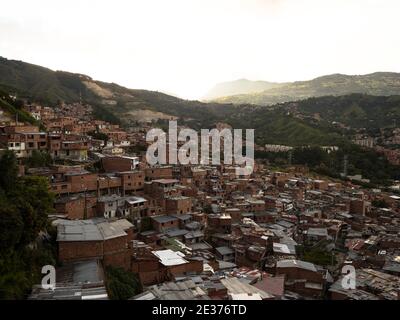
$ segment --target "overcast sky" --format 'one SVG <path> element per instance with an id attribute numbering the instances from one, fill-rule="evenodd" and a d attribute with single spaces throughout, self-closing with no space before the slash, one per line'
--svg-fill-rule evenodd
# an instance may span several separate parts
<path id="1" fill-rule="evenodd" d="M 400 23 L 400 1 L 394 0 L 144 0 L 95 0 L 14 0 L 2 1 L 0 15 L 0 56 L 46 66 L 52 69 L 84 73 L 98 80 L 118 83 L 127 87 L 149 89 L 170 92 L 185 98 L 200 98 L 217 82 L 247 78 L 253 80 L 284 81 L 306 80 L 322 75 L 334 73 L 363 74 L 378 71 L 391 71 L 400 72 L 400 43 L 399 39 Z"/>

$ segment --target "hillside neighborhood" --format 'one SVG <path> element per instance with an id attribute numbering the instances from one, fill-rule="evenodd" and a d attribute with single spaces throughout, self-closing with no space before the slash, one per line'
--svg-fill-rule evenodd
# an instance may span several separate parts
<path id="1" fill-rule="evenodd" d="M 145 156 L 147 146 L 146 133 L 153 125 L 151 121 L 124 127 L 94 118 L 92 106 L 82 103 L 69 104 L 61 103 L 53 108 L 26 101 L 22 109 L 41 125 L 10 118 L 0 124 L 1 154 L 12 150 L 18 162 L 18 176 L 23 177 L 33 176 L 45 178 L 49 191 L 54 195 L 53 212 L 47 216 L 55 231 L 54 240 L 56 248 L 56 285 L 54 290 L 46 290 L 38 283 L 32 287 L 27 299 L 111 299 L 116 292 L 110 293 L 111 269 L 134 276 L 136 280 L 135 294 L 123 298 L 134 300 L 244 300 L 313 300 L 317 299 L 376 300 L 400 300 L 400 196 L 397 192 L 364 187 L 347 179 L 334 179 L 311 172 L 306 165 L 288 165 L 278 170 L 257 158 L 251 176 L 237 176 L 235 165 L 148 165 Z M 356 287 L 348 288 L 343 285 L 345 265 L 354 267 Z M 370 138 L 360 133 L 355 142 L 365 147 Z M 264 151 L 280 150 L 286 146 L 266 145 Z M 52 236 L 44 233 L 37 242 Z"/>

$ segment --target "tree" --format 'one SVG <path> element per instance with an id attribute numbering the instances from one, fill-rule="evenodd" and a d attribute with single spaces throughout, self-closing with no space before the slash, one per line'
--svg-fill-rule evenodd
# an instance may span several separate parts
<path id="1" fill-rule="evenodd" d="M 40 280 L 42 266 L 46 264 L 55 264 L 55 255 L 54 244 L 46 241 L 37 241 L 41 232 L 46 233 L 49 228 L 48 214 L 52 212 L 53 206 L 53 195 L 49 191 L 48 181 L 42 177 L 18 177 L 17 162 L 13 153 L 7 152 L 0 158 L 0 299 L 21 299 L 28 293 L 33 284 Z"/>
<path id="2" fill-rule="evenodd" d="M 150 217 L 143 217 L 142 219 L 141 217 L 140 231 L 143 232 L 147 231 L 152 230 L 153 226 L 152 225 L 152 221 Z"/>
<path id="3" fill-rule="evenodd" d="M 138 278 L 134 273 L 125 271 L 124 269 L 116 267 L 108 266 L 106 269 L 106 276 L 107 280 L 106 283 L 109 295 L 111 299 L 116 300 L 125 300 L 130 298 L 136 295 L 141 292 L 141 287 L 140 282 Z"/>
<path id="4" fill-rule="evenodd" d="M 304 253 L 303 260 L 318 265 L 320 265 L 325 267 L 331 265 L 333 261 L 334 266 L 335 265 L 337 261 L 335 256 L 332 257 L 332 253 L 326 251 L 320 248 L 315 248 L 309 249 L 305 248 Z"/>
<path id="5" fill-rule="evenodd" d="M 52 212 L 53 210 L 54 195 L 49 192 L 48 187 L 48 183 L 46 179 L 42 177 L 37 177 L 31 176 L 29 177 L 24 177 L 20 179 L 20 183 L 17 185 L 18 189 L 13 195 L 16 200 L 16 206 L 21 213 L 24 224 L 24 230 L 22 239 L 23 244 L 27 244 L 35 239 L 40 231 L 45 230 L 48 225 L 48 214 Z"/>
<path id="6" fill-rule="evenodd" d="M 23 228 L 23 221 L 21 216 L 15 206 L 9 204 L 3 197 L 0 201 L 0 250 L 4 250 L 15 247 L 19 242 L 22 236 Z"/>
<path id="7" fill-rule="evenodd" d="M 379 200 L 374 200 L 373 199 L 372 204 L 374 207 L 383 208 L 388 208 L 391 206 L 383 199 L 377 199 Z"/>
<path id="8" fill-rule="evenodd" d="M 87 134 L 90 135 L 93 139 L 102 140 L 103 140 L 106 144 L 109 139 L 108 135 L 102 132 L 98 131 L 92 131 Z"/>
<path id="9" fill-rule="evenodd" d="M 7 192 L 14 188 L 17 179 L 18 171 L 18 167 L 16 158 L 14 153 L 15 152 L 7 150 L 3 155 L 0 160 L 0 188 L 1 188 Z"/>
<path id="10" fill-rule="evenodd" d="M 33 150 L 32 153 L 32 154 L 26 161 L 27 166 L 31 167 L 32 168 L 44 167 L 49 165 L 52 163 L 52 159 L 49 153 L 45 152 L 42 152 L 37 150 Z"/>

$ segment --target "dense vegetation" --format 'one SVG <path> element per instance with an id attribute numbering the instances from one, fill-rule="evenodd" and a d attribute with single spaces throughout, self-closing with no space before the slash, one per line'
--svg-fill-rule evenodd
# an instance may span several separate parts
<path id="1" fill-rule="evenodd" d="M 110 299 L 115 300 L 126 300 L 133 297 L 141 292 L 141 287 L 140 282 L 138 278 L 135 274 L 131 272 L 125 271 L 121 268 L 109 266 L 106 269 L 106 285 L 107 289 Z"/>
<path id="2" fill-rule="evenodd" d="M 48 215 L 53 209 L 53 196 L 49 193 L 46 179 L 37 177 L 18 177 L 18 168 L 14 153 L 6 151 L 0 159 L 0 299 L 21 299 L 29 292 L 33 284 L 40 282 L 41 267 L 48 264 L 55 265 L 55 245 L 49 239 L 55 238 L 48 236 L 54 232 L 48 221 Z"/>
<path id="3" fill-rule="evenodd" d="M 335 265 L 337 261 L 335 255 L 332 253 L 320 248 L 305 248 L 304 251 L 302 259 L 305 261 L 321 266 L 326 267 Z"/>
<path id="4" fill-rule="evenodd" d="M 41 102 L 45 104 L 55 104 L 62 100 L 66 102 L 79 101 L 80 96 L 91 96 L 90 92 L 82 82 L 86 77 L 76 74 L 59 71 L 55 72 L 49 69 L 39 66 L 19 61 L 10 60 L 0 57 L 0 85 L 4 85 L 12 88 L 14 94 L 24 98 L 30 98 L 34 101 Z"/>
<path id="5" fill-rule="evenodd" d="M 297 108 L 302 114 L 309 115 L 318 113 L 321 119 L 329 123 L 336 122 L 340 122 L 352 128 L 364 128 L 375 129 L 379 128 L 392 127 L 396 124 L 400 124 L 400 96 L 375 96 L 359 94 L 352 94 L 341 97 L 328 96 L 317 98 L 312 98 L 297 102 Z"/>
<path id="6" fill-rule="evenodd" d="M 54 162 L 53 161 L 50 154 L 49 153 L 45 151 L 33 150 L 31 156 L 25 159 L 24 164 L 29 168 L 36 168 L 45 167 L 50 165 Z"/>
<path id="7" fill-rule="evenodd" d="M 347 175 L 360 175 L 364 178 L 371 180 L 370 186 L 382 186 L 389 185 L 394 180 L 400 179 L 400 171 L 398 167 L 390 164 L 384 157 L 371 150 L 367 150 L 355 145 L 343 145 L 338 150 L 328 152 L 317 146 L 311 147 L 300 147 L 296 148 L 292 151 L 290 157 L 288 152 L 275 153 L 259 152 L 255 153 L 256 158 L 268 160 L 271 165 L 284 166 L 289 165 L 289 159 L 293 165 L 299 164 L 308 166 L 311 170 L 322 175 L 329 176 L 335 178 L 340 178 L 344 168 L 344 157 L 347 156 Z"/>
<path id="8" fill-rule="evenodd" d="M 108 135 L 102 132 L 98 131 L 92 131 L 87 133 L 89 134 L 88 135 L 92 137 L 93 139 L 102 140 L 106 142 L 107 142 L 109 138 L 108 139 Z"/>
<path id="9" fill-rule="evenodd" d="M 121 120 L 112 112 L 99 104 L 93 104 L 93 114 L 94 118 L 100 120 L 108 122 L 112 124 L 116 124 L 120 125 L 121 124 Z"/>

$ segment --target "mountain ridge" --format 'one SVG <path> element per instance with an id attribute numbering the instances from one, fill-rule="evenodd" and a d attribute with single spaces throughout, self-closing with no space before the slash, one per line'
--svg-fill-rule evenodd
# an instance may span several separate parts
<path id="1" fill-rule="evenodd" d="M 259 92 L 255 92 L 218 97 L 210 100 L 215 102 L 240 104 L 242 103 L 260 105 L 270 105 L 279 103 L 329 95 L 333 95 L 337 96 L 355 93 L 359 93 L 380 96 L 400 95 L 400 73 L 383 71 L 371 73 L 362 75 L 349 75 L 338 73 L 321 76 L 310 80 L 280 83 L 276 83 L 273 87 Z"/>
<path id="2" fill-rule="evenodd" d="M 400 123 L 400 98 L 395 96 L 389 98 L 357 94 L 335 97 L 331 94 L 324 97 L 314 97 L 281 103 L 268 107 L 258 105 L 244 104 L 239 105 L 185 100 L 159 92 L 140 89 L 129 89 L 114 83 L 110 83 L 94 80 L 89 76 L 61 71 L 57 71 L 19 61 L 0 58 L 0 90 L 6 87 L 5 91 L 22 98 L 52 106 L 62 101 L 69 103 L 82 101 L 93 106 L 95 118 L 119 124 L 127 127 L 139 122 L 155 122 L 155 125 L 160 125 L 171 119 L 178 119 L 180 124 L 196 129 L 213 128 L 218 123 L 225 123 L 235 128 L 256 128 L 256 139 L 260 144 L 273 143 L 292 145 L 335 145 L 350 141 L 331 125 L 334 121 L 358 128 L 367 127 L 386 127 L 392 125 L 394 119 Z M 14 106 L 4 105 L 12 113 L 16 112 Z M 324 121 L 314 122 L 314 117 L 319 117 Z M 337 75 L 329 75 L 328 79 L 337 79 Z M 388 73 L 379 73 L 378 76 L 387 77 Z M 372 78 L 377 78 L 373 73 Z"/>
<path id="3" fill-rule="evenodd" d="M 280 84 L 276 82 L 263 81 L 261 80 L 254 81 L 243 78 L 235 80 L 224 82 L 216 84 L 213 88 L 209 90 L 207 94 L 203 96 L 202 100 L 206 101 L 215 99 L 222 96 L 226 96 L 256 92 L 261 92 L 267 89 L 272 88 Z"/>

